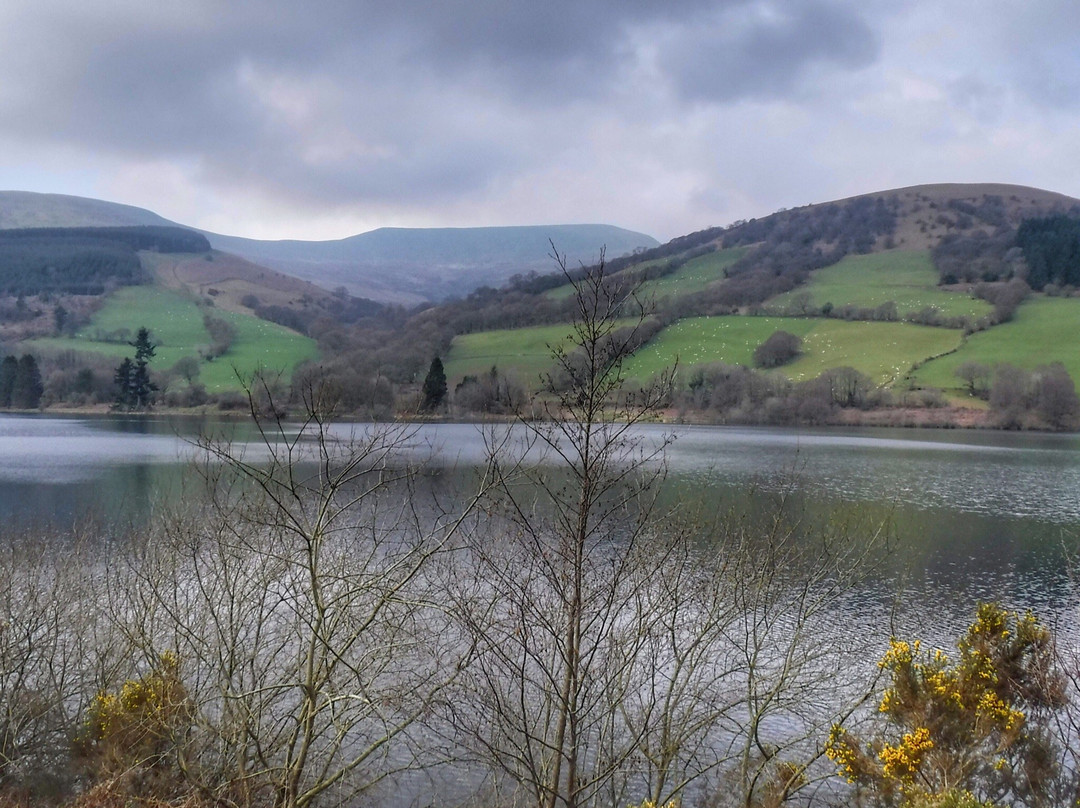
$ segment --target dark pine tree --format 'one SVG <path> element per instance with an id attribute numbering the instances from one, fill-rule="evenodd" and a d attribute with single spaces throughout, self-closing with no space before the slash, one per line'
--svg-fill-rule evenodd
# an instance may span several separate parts
<path id="1" fill-rule="evenodd" d="M 0 407 L 7 408 L 12 407 L 12 396 L 18 369 L 18 361 L 15 356 L 8 354 L 0 364 Z"/>
<path id="2" fill-rule="evenodd" d="M 440 358 L 436 356 L 432 361 L 422 386 L 422 395 L 421 410 L 428 412 L 433 411 L 442 405 L 447 395 L 447 383 L 444 368 Z"/>
<path id="3" fill-rule="evenodd" d="M 136 365 L 140 363 L 145 364 L 155 356 L 156 346 L 150 340 L 150 335 L 147 327 L 140 327 L 137 333 L 135 341 L 130 344 L 136 349 L 135 358 Z"/>
<path id="4" fill-rule="evenodd" d="M 114 378 L 117 392 L 114 406 L 118 409 L 133 410 L 145 410 L 152 406 L 157 387 L 151 380 L 148 367 L 149 360 L 154 357 L 156 346 L 151 342 L 148 328 L 140 327 L 134 342 L 130 343 L 135 349 L 135 359 L 126 358 L 117 369 Z"/>
<path id="5" fill-rule="evenodd" d="M 154 357 L 156 347 L 150 340 L 149 330 L 145 327 L 140 327 L 132 345 L 135 349 L 134 367 L 130 376 L 131 408 L 140 410 L 149 409 L 153 403 L 155 393 L 157 388 L 150 379 L 148 367 L 149 360 Z"/>
<path id="6" fill-rule="evenodd" d="M 65 307 L 61 304 L 57 304 L 54 310 L 54 322 L 57 335 L 62 335 L 69 321 L 69 316 Z"/>
<path id="7" fill-rule="evenodd" d="M 18 362 L 17 370 L 11 394 L 11 406 L 20 409 L 35 409 L 39 407 L 44 390 L 41 375 L 35 358 L 29 354 L 24 354 Z"/>
<path id="8" fill-rule="evenodd" d="M 134 364 L 130 358 L 125 358 L 116 370 L 114 377 L 116 392 L 114 403 L 116 409 L 128 410 L 132 408 L 132 402 L 131 387 Z"/>

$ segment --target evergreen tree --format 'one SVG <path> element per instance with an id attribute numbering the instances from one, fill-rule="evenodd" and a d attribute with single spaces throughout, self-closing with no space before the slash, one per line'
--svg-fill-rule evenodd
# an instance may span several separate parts
<path id="1" fill-rule="evenodd" d="M 127 410 L 132 408 L 131 384 L 134 367 L 134 364 L 130 358 L 125 358 L 116 370 L 114 377 L 114 382 L 116 389 L 116 395 L 114 403 L 114 408 Z"/>
<path id="2" fill-rule="evenodd" d="M 447 383 L 444 368 L 440 358 L 436 356 L 432 361 L 422 386 L 422 396 L 421 411 L 433 411 L 443 404 L 447 394 Z"/>
<path id="3" fill-rule="evenodd" d="M 155 356 L 157 346 L 151 343 L 148 329 L 145 327 L 140 327 L 137 333 L 135 341 L 130 344 L 136 349 L 135 358 L 136 365 L 141 364 L 145 365 L 151 359 Z"/>
<path id="4" fill-rule="evenodd" d="M 0 407 L 7 408 L 12 407 L 12 395 L 18 370 L 18 361 L 14 355 L 7 355 L 0 365 Z"/>
<path id="5" fill-rule="evenodd" d="M 34 409 L 39 407 L 44 390 L 41 375 L 35 358 L 29 354 L 25 354 L 18 362 L 11 394 L 11 406 L 20 409 Z"/>
<path id="6" fill-rule="evenodd" d="M 130 343 L 135 349 L 135 359 L 126 358 L 117 369 L 114 380 L 117 390 L 115 405 L 117 409 L 136 410 L 148 409 L 152 406 L 157 386 L 151 381 L 148 366 L 149 360 L 154 357 L 156 346 L 151 342 L 148 328 L 140 327 L 134 342 Z"/>
<path id="7" fill-rule="evenodd" d="M 69 320 L 69 316 L 65 307 L 61 304 L 57 304 L 54 310 L 54 322 L 57 335 L 62 335 Z"/>

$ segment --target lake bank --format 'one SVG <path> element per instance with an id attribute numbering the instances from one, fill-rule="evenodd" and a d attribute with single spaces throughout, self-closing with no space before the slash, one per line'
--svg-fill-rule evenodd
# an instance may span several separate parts
<path id="1" fill-rule="evenodd" d="M 811 421 L 779 424 L 764 420 L 710 418 L 704 413 L 671 408 L 658 412 L 655 422 L 672 424 L 757 426 L 796 429 L 820 426 L 993 430 L 1002 429 L 988 410 L 950 405 L 942 407 L 884 407 L 864 409 L 842 408 L 824 418 Z M 0 409 L 0 414 L 84 417 L 162 417 L 215 418 L 241 420 L 251 418 L 247 408 L 222 408 L 216 405 L 189 407 L 157 407 L 147 412 L 122 412 L 103 404 L 78 407 L 66 406 L 30 410 Z M 389 423 L 477 423 L 498 423 L 509 424 L 544 419 L 511 415 L 457 413 L 452 415 L 421 415 L 404 411 Z M 1039 433 L 1068 434 L 1070 429 L 1045 429 L 1022 425 L 1010 430 Z M 341 419 L 364 420 L 361 413 L 342 413 Z M 293 414 L 286 408 L 285 417 Z"/>

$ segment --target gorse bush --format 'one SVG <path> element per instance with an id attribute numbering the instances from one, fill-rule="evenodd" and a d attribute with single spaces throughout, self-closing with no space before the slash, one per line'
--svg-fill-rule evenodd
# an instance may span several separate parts
<path id="1" fill-rule="evenodd" d="M 894 639 L 878 664 L 890 681 L 879 702 L 878 712 L 886 724 L 867 739 L 836 726 L 828 738 L 827 753 L 844 777 L 860 791 L 869 792 L 872 804 L 903 807 L 993 804 L 1058 805 L 1066 775 L 1062 766 L 1061 741 L 1052 731 L 1054 718 L 1066 705 L 1064 676 L 1057 666 L 1050 631 L 1030 614 L 1011 613 L 994 604 L 981 604 L 974 621 L 957 644 L 957 656 L 924 649 L 921 643 Z"/>
<path id="2" fill-rule="evenodd" d="M 93 701 L 83 729 L 76 741 L 76 751 L 97 775 L 114 775 L 136 768 L 160 767 L 192 721 L 192 713 L 187 692 L 180 678 L 179 658 L 175 653 L 165 652 L 160 657 L 156 666 L 144 676 L 126 681 L 116 692 L 100 691 Z"/>

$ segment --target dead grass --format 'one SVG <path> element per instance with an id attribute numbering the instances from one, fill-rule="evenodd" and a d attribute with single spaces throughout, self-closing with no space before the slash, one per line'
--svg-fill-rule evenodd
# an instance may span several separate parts
<path id="1" fill-rule="evenodd" d="M 218 308 L 241 313 L 251 313 L 240 301 L 248 294 L 255 295 L 263 305 L 298 307 L 305 297 L 313 301 L 329 298 L 332 294 L 310 283 L 259 265 L 227 253 L 215 251 L 208 254 L 211 260 L 207 260 L 207 254 L 177 254 L 139 253 L 144 266 L 167 288 L 186 292 L 200 299 L 210 297 Z"/>

